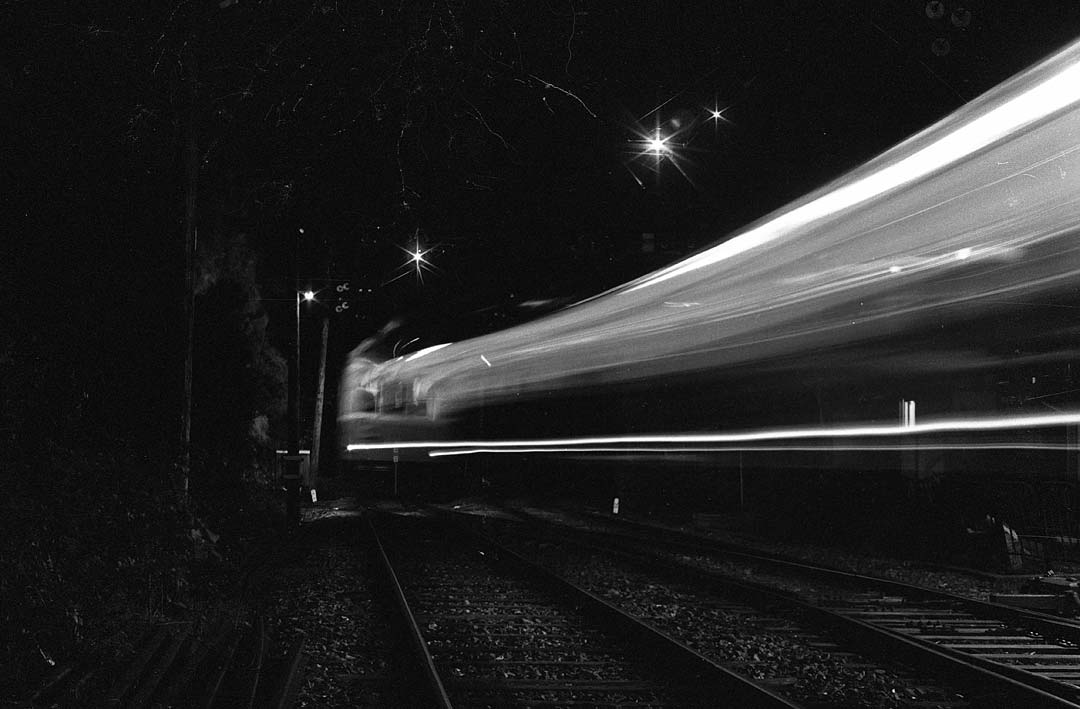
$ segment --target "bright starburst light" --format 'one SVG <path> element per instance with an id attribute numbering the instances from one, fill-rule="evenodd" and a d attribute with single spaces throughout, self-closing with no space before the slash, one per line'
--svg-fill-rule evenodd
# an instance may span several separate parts
<path id="1" fill-rule="evenodd" d="M 667 152 L 671 151 L 666 145 L 668 138 L 662 138 L 658 131 L 656 136 L 647 140 L 647 150 L 658 157 Z"/>
<path id="2" fill-rule="evenodd" d="M 713 108 L 704 108 L 708 115 L 708 120 L 714 121 L 714 125 L 721 123 L 731 124 L 731 121 L 723 114 L 731 107 L 729 106 L 720 107 L 719 104 L 714 102 Z"/>
<path id="3" fill-rule="evenodd" d="M 401 267 L 402 272 L 385 282 L 383 285 L 393 282 L 409 274 L 410 272 L 415 273 L 418 282 L 423 283 L 423 271 L 435 271 L 435 266 L 427 259 L 427 255 L 434 251 L 435 247 L 430 247 L 425 249 L 421 248 L 418 237 L 412 249 L 402 247 L 398 247 L 408 255 L 408 259 L 405 264 Z"/>
<path id="4" fill-rule="evenodd" d="M 634 150 L 631 160 L 626 165 L 637 182 L 642 185 L 641 179 L 636 175 L 632 165 L 636 164 L 645 166 L 659 177 L 662 162 L 669 162 L 692 184 L 681 163 L 687 146 L 677 139 L 689 126 L 683 127 L 666 134 L 658 120 L 653 130 L 635 129 L 636 137 L 632 142 Z"/>

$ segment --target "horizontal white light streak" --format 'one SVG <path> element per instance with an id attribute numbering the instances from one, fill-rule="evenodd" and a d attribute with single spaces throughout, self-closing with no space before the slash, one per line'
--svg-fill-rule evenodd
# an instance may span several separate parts
<path id="1" fill-rule="evenodd" d="M 819 219 L 830 216 L 902 186 L 911 183 L 964 158 L 1019 129 L 1072 104 L 1080 99 L 1080 63 L 1073 63 L 1040 83 L 904 158 L 850 184 L 840 187 L 702 253 L 657 272 L 626 291 L 632 292 L 719 262 L 792 233 Z"/>
<path id="2" fill-rule="evenodd" d="M 928 443 L 860 445 L 807 445 L 681 447 L 547 447 L 525 448 L 466 448 L 431 451 L 427 454 L 432 458 L 452 456 L 483 454 L 553 454 L 604 453 L 616 454 L 637 453 L 670 454 L 744 452 L 880 452 L 930 450 L 1031 450 L 1054 451 L 1069 450 L 1068 444 L 1044 444 L 1014 441 L 1004 441 L 995 443 Z"/>
<path id="3" fill-rule="evenodd" d="M 771 429 L 723 434 L 681 434 L 509 440 L 505 441 L 406 441 L 364 444 L 348 444 L 347 451 L 426 448 L 430 449 L 485 448 L 501 449 L 512 448 L 543 448 L 601 446 L 622 446 L 650 444 L 721 444 L 804 439 L 912 436 L 933 433 L 957 433 L 1052 427 L 1080 423 L 1080 412 L 1055 414 L 968 419 L 953 419 L 933 421 L 909 426 L 885 425 L 840 426 L 793 429 Z"/>
<path id="4" fill-rule="evenodd" d="M 414 353 L 405 358 L 404 362 L 409 362 L 417 359 L 448 346 L 454 343 L 442 343 L 425 348 Z"/>

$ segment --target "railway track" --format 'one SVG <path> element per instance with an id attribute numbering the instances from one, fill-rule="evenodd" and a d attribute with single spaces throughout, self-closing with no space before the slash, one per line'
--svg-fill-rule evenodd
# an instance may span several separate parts
<path id="1" fill-rule="evenodd" d="M 748 599 L 789 604 L 851 638 L 912 665 L 960 677 L 1009 697 L 1011 706 L 1080 707 L 1080 625 L 1053 616 L 977 600 L 894 581 L 865 576 L 749 551 L 666 528 L 591 518 L 590 525 L 553 528 L 551 521 L 532 517 L 529 524 L 570 541 L 583 541 L 615 552 L 646 557 L 680 572 L 696 575 Z"/>
<path id="2" fill-rule="evenodd" d="M 321 519 L 306 525 L 287 539 L 260 545 L 250 554 L 233 586 L 228 587 L 223 608 L 210 616 L 155 624 L 140 638 L 121 666 L 100 666 L 89 658 L 84 666 L 63 666 L 23 701 L 21 706 L 206 707 L 290 707 L 303 697 L 308 702 L 355 706 L 392 706 L 393 668 L 385 663 L 389 655 L 379 626 L 386 612 L 367 606 L 368 594 L 363 584 L 364 550 L 358 517 Z M 367 698 L 372 704 L 352 702 L 352 693 Z"/>
<path id="3" fill-rule="evenodd" d="M 262 616 L 256 616 L 245 622 L 230 624 L 199 639 L 184 634 L 154 631 L 140 647 L 128 670 L 111 688 L 105 706 L 125 707 L 190 706 L 210 708 L 223 707 L 291 707 L 295 699 L 305 661 L 303 641 L 295 641 L 286 648 L 276 648 L 267 634 Z"/>
<path id="4" fill-rule="evenodd" d="M 992 696 L 974 687 L 931 675 L 904 664 L 875 657 L 785 603 L 775 603 L 768 598 L 728 592 L 698 575 L 658 565 L 653 559 L 572 540 L 553 540 L 548 534 L 540 537 L 513 525 L 502 524 L 490 531 L 502 542 L 627 609 L 650 617 L 650 621 L 719 663 L 762 682 L 795 701 L 820 709 L 858 706 L 900 709 L 959 709 L 963 707 L 1007 706 L 1004 696 Z"/>
<path id="5" fill-rule="evenodd" d="M 244 622 L 221 622 L 212 627 L 198 627 L 188 622 L 159 624 L 149 629 L 138 642 L 131 657 L 118 675 L 105 687 L 101 686 L 97 670 L 69 666 L 59 671 L 23 702 L 22 706 L 98 706 L 131 709 L 145 707 L 268 707 L 285 709 L 295 701 L 305 662 L 304 643 L 298 640 L 285 648 L 277 648 L 271 643 L 261 616 L 255 616 Z"/>
<path id="6" fill-rule="evenodd" d="M 389 621 L 392 610 L 371 581 L 378 575 L 371 572 L 374 556 L 367 541 L 366 524 L 358 509 L 342 511 L 322 510 L 327 516 L 307 521 L 279 560 L 257 583 L 265 588 L 263 604 L 270 628 L 280 637 L 306 637 L 306 653 L 309 659 L 297 705 L 317 707 L 401 707 L 402 667 L 412 662 L 395 648 L 396 635 Z"/>
<path id="7" fill-rule="evenodd" d="M 515 554 L 430 517 L 383 517 L 371 526 L 372 544 L 378 549 L 387 583 L 393 590 L 417 660 L 418 673 L 425 678 L 418 706 L 610 706 L 797 707 L 768 689 L 723 668 L 639 620 Z"/>

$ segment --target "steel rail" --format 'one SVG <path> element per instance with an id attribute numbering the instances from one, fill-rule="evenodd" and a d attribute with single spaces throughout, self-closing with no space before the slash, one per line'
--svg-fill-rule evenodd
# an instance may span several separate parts
<path id="1" fill-rule="evenodd" d="M 650 648 L 652 656 L 679 672 L 693 675 L 697 682 L 708 682 L 725 692 L 723 696 L 735 706 L 772 707 L 779 709 L 796 709 L 801 706 L 758 683 L 721 665 L 651 624 L 627 612 L 597 595 L 500 544 L 487 535 L 464 526 L 454 525 L 493 551 L 498 562 L 513 566 L 517 571 L 541 582 L 561 595 L 572 598 L 581 607 L 590 609 L 592 617 L 603 620 L 620 635 Z M 457 522 L 454 514 L 435 508 L 430 508 L 443 518 L 453 523 Z"/>
<path id="2" fill-rule="evenodd" d="M 646 550 L 620 548 L 617 544 L 638 541 L 664 546 L 659 542 L 594 530 L 558 528 L 553 536 L 560 541 L 621 555 L 681 574 L 695 577 L 723 587 L 725 591 L 752 604 L 767 603 L 791 608 L 839 630 L 865 648 L 867 653 L 880 655 L 884 647 L 892 657 L 902 659 L 914 665 L 929 664 L 940 674 L 962 674 L 973 685 L 992 683 L 1002 692 L 1015 697 L 1020 703 L 1015 706 L 1079 709 L 1080 689 L 1021 669 L 927 642 L 803 600 L 792 594 L 767 585 L 735 579 L 721 572 L 703 568 L 691 563 L 657 557 Z M 616 546 L 610 547 L 574 539 L 573 535 L 614 539 Z M 554 531 L 556 526 L 549 522 L 524 513 L 530 522 Z M 964 598 L 951 594 L 941 594 L 951 600 Z M 861 577 L 840 571 L 850 580 Z M 933 593 L 932 589 L 911 586 L 917 590 Z M 874 577 L 863 577 L 872 582 L 879 581 Z M 985 604 L 996 608 L 998 604 Z"/>
<path id="3" fill-rule="evenodd" d="M 404 591 L 375 528 L 370 515 L 365 514 L 365 520 L 379 564 L 387 581 L 405 627 L 405 631 L 421 672 L 427 683 L 427 689 L 434 706 L 440 709 L 452 709 L 453 705 L 446 691 L 420 628 L 405 596 Z"/>
<path id="4" fill-rule="evenodd" d="M 980 600 L 945 591 L 920 586 L 901 581 L 866 575 L 811 563 L 781 555 L 770 555 L 693 533 L 595 513 L 588 513 L 589 517 L 618 526 L 625 526 L 651 533 L 660 533 L 668 538 L 651 538 L 643 541 L 683 551 L 690 550 L 726 555 L 768 565 L 794 569 L 804 573 L 844 583 L 874 586 L 911 597 L 947 601 L 960 605 L 970 612 L 1011 622 L 1028 624 L 1043 633 L 1061 634 L 1080 643 L 1080 624 L 1037 611 Z M 616 533 L 590 529 L 590 533 L 620 535 Z M 542 523 L 546 521 L 531 517 Z"/>
<path id="5" fill-rule="evenodd" d="M 291 647 L 287 655 L 284 670 L 284 676 L 269 705 L 274 709 L 287 709 L 294 704 L 300 689 L 302 672 L 307 660 L 304 652 L 305 640 L 296 640 Z"/>

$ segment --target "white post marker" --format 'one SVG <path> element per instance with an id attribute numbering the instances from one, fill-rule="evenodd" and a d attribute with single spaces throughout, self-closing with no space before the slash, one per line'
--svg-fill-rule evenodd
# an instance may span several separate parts
<path id="1" fill-rule="evenodd" d="M 310 494 L 312 503 L 317 503 L 317 494 L 315 489 L 311 487 L 310 492 Z"/>
<path id="2" fill-rule="evenodd" d="M 399 454 L 399 450 L 396 446 L 393 450 L 393 494 L 396 498 L 398 494 L 398 472 Z"/>
<path id="3" fill-rule="evenodd" d="M 612 514 L 616 516 L 619 512 L 619 498 L 616 497 L 613 499 Z"/>

